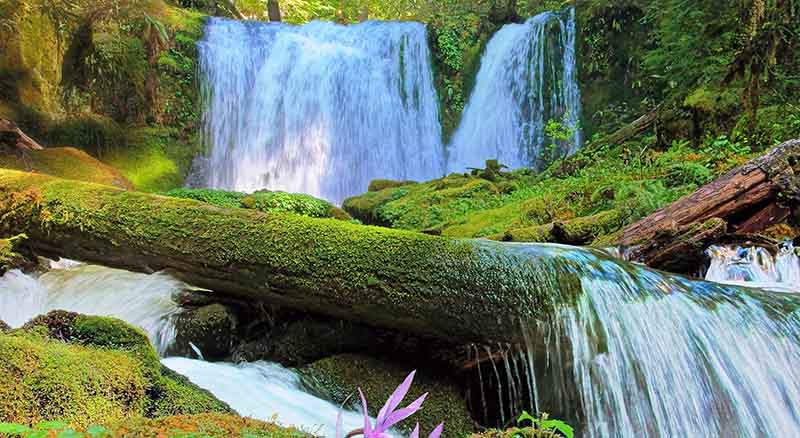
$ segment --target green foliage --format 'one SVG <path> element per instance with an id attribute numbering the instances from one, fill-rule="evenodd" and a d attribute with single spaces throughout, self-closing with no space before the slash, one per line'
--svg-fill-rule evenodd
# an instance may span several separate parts
<path id="1" fill-rule="evenodd" d="M 221 207 L 230 208 L 242 208 L 242 200 L 248 195 L 238 192 L 229 192 L 220 190 L 208 189 L 192 189 L 180 188 L 165 192 L 163 195 L 177 198 L 192 199 Z"/>
<path id="2" fill-rule="evenodd" d="M 184 189 L 170 190 L 163 195 L 177 198 L 192 199 L 225 208 L 240 208 L 251 209 L 269 213 L 292 213 L 307 217 L 324 218 L 333 218 L 345 220 L 351 220 L 350 216 L 340 209 L 327 202 L 305 194 L 294 194 L 283 192 L 260 191 L 250 194 L 210 189 Z"/>
<path id="3" fill-rule="evenodd" d="M 550 419 L 546 413 L 541 414 L 540 418 L 535 418 L 525 411 L 518 417 L 517 422 L 520 425 L 526 421 L 530 422 L 533 427 L 537 428 L 541 432 L 546 433 L 550 432 L 550 436 L 556 436 L 556 432 L 557 432 L 567 438 L 574 438 L 574 429 L 562 420 Z"/>

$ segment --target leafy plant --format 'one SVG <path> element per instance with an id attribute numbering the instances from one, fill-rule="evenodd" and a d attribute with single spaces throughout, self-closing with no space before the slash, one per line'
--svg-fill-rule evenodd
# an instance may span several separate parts
<path id="1" fill-rule="evenodd" d="M 523 411 L 517 421 L 518 425 L 522 425 L 523 422 L 529 421 L 533 427 L 542 432 L 549 433 L 548 437 L 555 437 L 560 434 L 567 438 L 574 438 L 574 428 L 561 420 L 548 418 L 548 414 L 542 413 L 539 418 L 535 418 L 526 411 Z"/>

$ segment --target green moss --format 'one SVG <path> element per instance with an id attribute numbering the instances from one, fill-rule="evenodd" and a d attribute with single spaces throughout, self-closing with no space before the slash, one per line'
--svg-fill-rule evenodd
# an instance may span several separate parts
<path id="1" fill-rule="evenodd" d="M 225 208 L 244 208 L 269 213 L 292 213 L 307 217 L 324 218 L 333 218 L 341 220 L 351 220 L 350 215 L 326 201 L 318 199 L 306 194 L 295 194 L 283 192 L 261 191 L 249 194 L 210 189 L 187 189 L 183 188 L 167 191 L 163 195 L 177 198 L 192 199 Z"/>
<path id="2" fill-rule="evenodd" d="M 0 239 L 0 275 L 4 274 L 7 270 L 16 268 L 25 263 L 25 258 L 20 254 L 15 251 L 15 246 L 24 241 L 28 236 L 21 234 L 10 238 Z"/>
<path id="3" fill-rule="evenodd" d="M 394 390 L 405 378 L 411 370 L 395 363 L 358 355 L 339 355 L 316 362 L 300 370 L 307 384 L 339 405 L 348 401 L 353 409 L 360 405 L 357 395 L 357 388 L 361 388 L 368 402 L 371 415 L 375 416 Z M 471 416 L 463 396 L 457 387 L 440 377 L 434 378 L 418 373 L 405 401 L 409 403 L 425 393 L 429 393 L 421 410 L 400 426 L 410 431 L 415 422 L 419 422 L 421 429 L 428 432 L 441 422 L 445 422 L 444 437 L 462 437 L 473 431 Z"/>
<path id="4" fill-rule="evenodd" d="M 399 181 L 383 179 L 378 179 L 370 182 L 368 189 L 369 192 L 378 192 L 387 189 L 400 187 L 417 183 L 413 181 Z"/>
<path id="5" fill-rule="evenodd" d="M 295 428 L 278 426 L 274 424 L 228 414 L 211 413 L 196 415 L 184 415 L 150 420 L 146 419 L 132 419 L 118 422 L 110 426 L 114 436 L 127 436 L 139 438 L 161 438 L 175 436 L 187 437 L 220 438 L 238 437 L 247 438 L 303 438 L 311 436 Z"/>
<path id="6" fill-rule="evenodd" d="M 34 333 L 16 332 L 0 335 L 0 398 L 0 421 L 32 424 L 50 420 L 61 420 L 80 427 L 116 421 L 142 415 L 146 404 L 146 391 L 149 385 L 145 375 L 135 359 L 123 352 L 72 345 L 42 337 Z"/>
<path id="7" fill-rule="evenodd" d="M 742 115 L 737 122 L 732 132 L 731 140 L 748 145 L 755 151 L 762 151 L 785 141 L 800 137 L 800 108 L 792 105 L 775 105 L 759 109 L 757 113 L 757 120 L 751 130 L 750 121 L 746 115 Z"/>
<path id="8" fill-rule="evenodd" d="M 491 429 L 478 434 L 474 434 L 469 438 L 551 438 L 561 436 L 559 435 L 555 435 L 550 431 L 543 431 L 532 428 L 510 428 L 506 430 Z"/>
<path id="9" fill-rule="evenodd" d="M 154 388 L 150 390 L 151 401 L 147 408 L 147 417 L 160 418 L 176 415 L 189 415 L 207 413 L 214 413 L 231 414 L 235 412 L 226 404 L 218 400 L 206 390 L 200 388 L 193 384 L 185 377 L 163 366 L 160 369 L 160 378 Z"/>
<path id="10" fill-rule="evenodd" d="M 115 186 L 127 189 L 133 189 L 132 183 L 116 169 L 99 161 L 81 150 L 69 147 L 49 148 L 42 150 L 27 151 L 21 154 L 13 153 L 0 155 L 0 167 L 47 174 L 64 178 Z"/>

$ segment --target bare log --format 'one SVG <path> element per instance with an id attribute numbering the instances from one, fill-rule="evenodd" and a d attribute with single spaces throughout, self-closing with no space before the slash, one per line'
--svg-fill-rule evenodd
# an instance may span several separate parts
<path id="1" fill-rule="evenodd" d="M 13 122 L 6 119 L 0 118 L 0 147 L 4 146 L 19 151 L 40 150 L 44 148 L 26 134 Z"/>

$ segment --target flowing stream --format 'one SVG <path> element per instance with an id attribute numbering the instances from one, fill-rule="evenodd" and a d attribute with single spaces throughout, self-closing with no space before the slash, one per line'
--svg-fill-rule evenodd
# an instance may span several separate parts
<path id="1" fill-rule="evenodd" d="M 206 24 L 204 37 L 198 44 L 204 99 L 203 136 L 210 152 L 196 185 L 248 192 L 265 189 L 302 192 L 336 202 L 365 191 L 373 178 L 425 181 L 443 176 L 447 172 L 462 172 L 471 167 L 483 167 L 486 159 L 495 159 L 512 168 L 529 167 L 540 169 L 550 160 L 573 152 L 581 146 L 580 103 L 575 51 L 576 29 L 574 7 L 563 13 L 543 13 L 522 24 L 506 24 L 489 42 L 460 126 L 448 147 L 444 147 L 425 25 L 412 22 L 368 22 L 348 26 L 316 21 L 303 26 L 238 21 L 213 18 Z M 556 140 L 547 137 L 544 126 L 552 119 L 562 123 L 566 138 Z"/>
<path id="2" fill-rule="evenodd" d="M 171 298 L 186 289 L 186 285 L 165 274 L 146 275 L 97 266 L 66 262 L 54 265 L 53 269 L 38 277 L 25 274 L 17 270 L 11 271 L 0 278 L 0 319 L 14 327 L 19 327 L 34 317 L 52 310 L 66 310 L 92 315 L 117 317 L 144 329 L 161 354 L 167 350 L 175 338 L 174 320 L 181 310 Z M 219 399 L 227 403 L 241 415 L 298 427 L 311 433 L 326 437 L 334 437 L 339 408 L 333 404 L 304 392 L 298 375 L 280 365 L 266 362 L 240 363 L 214 363 L 185 358 L 168 357 L 161 360 L 164 365 L 189 378 L 193 383 L 209 391 Z M 355 412 L 345 411 L 342 416 L 344 430 L 349 431 L 363 426 L 363 417 Z"/>
<path id="3" fill-rule="evenodd" d="M 575 152 L 582 144 L 582 133 L 580 127 L 581 101 L 577 75 L 575 50 L 576 28 L 574 7 L 563 13 L 546 12 L 531 18 L 524 23 L 506 25 L 492 37 L 483 56 L 475 87 L 466 107 L 459 127 L 449 147 L 448 171 L 458 172 L 470 167 L 483 168 L 486 158 L 493 158 L 513 169 L 527 167 L 540 170 L 554 158 L 559 158 Z M 545 127 L 550 119 L 561 123 L 566 139 L 559 141 L 547 137 Z"/>
<path id="4" fill-rule="evenodd" d="M 797 255 L 793 244 L 789 242 L 783 244 L 775 255 L 763 247 L 743 247 L 713 246 L 707 250 L 711 263 L 705 277 L 709 281 L 758 287 L 779 291 L 800 293 L 800 259 Z"/>

